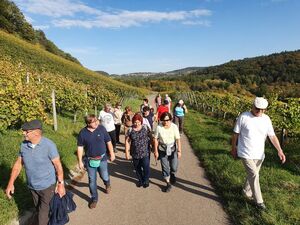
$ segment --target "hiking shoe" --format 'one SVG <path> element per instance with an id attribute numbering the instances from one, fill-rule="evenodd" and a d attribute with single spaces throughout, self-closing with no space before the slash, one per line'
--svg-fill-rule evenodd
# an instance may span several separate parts
<path id="1" fill-rule="evenodd" d="M 266 207 L 264 203 L 257 203 L 256 206 L 259 210 L 266 210 Z"/>
<path id="2" fill-rule="evenodd" d="M 111 186 L 112 185 L 108 184 L 104 187 L 106 187 L 105 190 L 106 194 L 109 194 L 111 191 Z"/>
<path id="3" fill-rule="evenodd" d="M 143 186 L 142 182 L 138 181 L 136 184 L 137 187 L 139 187 Z"/>
<path id="4" fill-rule="evenodd" d="M 171 191 L 172 187 L 173 186 L 169 183 L 168 182 L 165 188 L 165 192 L 167 193 Z"/>
<path id="5" fill-rule="evenodd" d="M 95 201 L 91 201 L 89 204 L 89 208 L 91 209 L 96 208 L 97 204 L 97 202 Z"/>
<path id="6" fill-rule="evenodd" d="M 149 186 L 149 182 L 146 182 L 143 184 L 143 188 L 148 188 Z"/>
<path id="7" fill-rule="evenodd" d="M 176 182 L 176 176 L 173 174 L 171 174 L 170 178 L 170 182 L 171 184 L 175 184 Z"/>

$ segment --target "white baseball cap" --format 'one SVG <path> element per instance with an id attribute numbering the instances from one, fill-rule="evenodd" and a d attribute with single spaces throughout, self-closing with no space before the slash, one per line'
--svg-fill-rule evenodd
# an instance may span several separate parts
<path id="1" fill-rule="evenodd" d="M 268 102 L 265 98 L 261 97 L 256 97 L 254 101 L 254 106 L 259 109 L 266 109 L 268 106 Z"/>

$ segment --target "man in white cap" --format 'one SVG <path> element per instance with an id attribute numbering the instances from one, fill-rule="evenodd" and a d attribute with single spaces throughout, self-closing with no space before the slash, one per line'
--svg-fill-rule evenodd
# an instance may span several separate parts
<path id="1" fill-rule="evenodd" d="M 247 175 L 243 190 L 244 196 L 249 199 L 254 200 L 258 209 L 265 210 L 266 208 L 262 197 L 259 180 L 259 171 L 265 156 L 264 151 L 265 145 L 265 141 L 268 136 L 273 145 L 277 149 L 280 160 L 284 163 L 286 159 L 277 137 L 276 136 L 269 116 L 264 113 L 268 105 L 268 101 L 262 97 L 256 97 L 254 101 L 253 106 L 250 112 L 244 112 L 239 116 L 234 128 L 234 133 L 232 137 L 232 148 L 231 153 L 235 158 L 240 157 L 246 170 Z"/>

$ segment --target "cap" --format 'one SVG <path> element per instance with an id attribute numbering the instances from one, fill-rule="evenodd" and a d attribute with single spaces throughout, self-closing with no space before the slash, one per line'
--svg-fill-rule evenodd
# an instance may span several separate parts
<path id="1" fill-rule="evenodd" d="M 28 130 L 42 129 L 42 122 L 39 120 L 36 119 L 25 123 L 22 125 L 21 129 L 25 131 Z"/>
<path id="2" fill-rule="evenodd" d="M 254 106 L 259 109 L 266 109 L 268 106 L 268 102 L 265 98 L 261 97 L 256 97 L 254 101 Z"/>
<path id="3" fill-rule="evenodd" d="M 181 100 L 180 99 L 178 103 L 182 105 L 184 102 L 182 99 Z"/>

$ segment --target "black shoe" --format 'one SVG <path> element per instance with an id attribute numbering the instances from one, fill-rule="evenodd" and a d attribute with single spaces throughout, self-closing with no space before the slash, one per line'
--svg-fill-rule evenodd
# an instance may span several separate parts
<path id="1" fill-rule="evenodd" d="M 143 186 L 142 182 L 137 182 L 136 185 L 138 188 L 142 186 Z"/>
<path id="2" fill-rule="evenodd" d="M 256 206 L 256 208 L 263 211 L 266 210 L 266 207 L 264 203 L 257 203 Z"/>
<path id="3" fill-rule="evenodd" d="M 176 182 L 176 176 L 173 174 L 171 174 L 170 178 L 170 182 L 171 184 L 175 184 Z"/>
<path id="4" fill-rule="evenodd" d="M 165 192 L 167 193 L 171 191 L 172 187 L 173 186 L 169 183 L 168 182 L 165 188 Z"/>
<path id="5" fill-rule="evenodd" d="M 146 182 L 143 184 L 143 188 L 148 188 L 149 186 L 149 182 Z"/>

